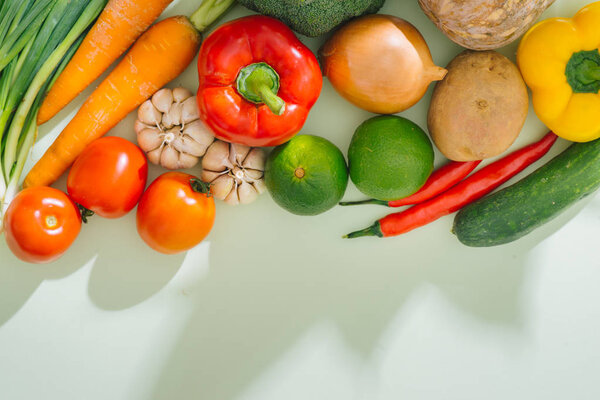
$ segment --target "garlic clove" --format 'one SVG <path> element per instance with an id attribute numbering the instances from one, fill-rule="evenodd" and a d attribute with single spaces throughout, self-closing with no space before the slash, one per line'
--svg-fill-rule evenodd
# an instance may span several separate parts
<path id="1" fill-rule="evenodd" d="M 222 175 L 210 183 L 211 191 L 212 195 L 216 198 L 221 200 L 225 200 L 232 192 L 236 192 L 234 187 L 235 185 L 233 178 L 227 175 Z"/>
<path id="2" fill-rule="evenodd" d="M 240 200 L 238 195 L 238 191 L 234 189 L 233 191 L 232 189 L 228 196 L 223 199 L 225 203 L 229 204 L 230 205 L 236 205 L 240 204 Z"/>
<path id="3" fill-rule="evenodd" d="M 185 88 L 181 87 L 176 87 L 178 88 L 173 89 L 173 96 L 174 102 L 178 103 L 182 103 L 186 100 L 193 96 L 193 95 L 190 91 Z"/>
<path id="4" fill-rule="evenodd" d="M 181 121 L 184 125 L 196 120 L 200 119 L 199 112 L 197 102 L 195 97 L 191 97 L 187 99 L 182 103 L 181 112 Z"/>
<path id="5" fill-rule="evenodd" d="M 264 171 L 265 163 L 265 155 L 261 148 L 253 148 L 243 161 L 242 165 L 244 168 L 248 168 L 256 170 Z"/>
<path id="6" fill-rule="evenodd" d="M 200 157 L 204 155 L 207 149 L 207 146 L 197 142 L 187 136 L 179 135 L 175 141 L 172 144 L 179 152 L 186 153 L 196 157 Z"/>
<path id="7" fill-rule="evenodd" d="M 165 146 L 161 154 L 160 159 L 160 165 L 168 169 L 178 169 L 178 165 L 179 153 L 173 147 L 169 146 Z"/>
<path id="8" fill-rule="evenodd" d="M 162 116 L 161 112 L 153 105 L 152 101 L 148 100 L 143 103 L 138 110 L 138 119 L 143 123 L 150 126 L 156 126 L 160 123 Z"/>
<path id="9" fill-rule="evenodd" d="M 178 103 L 173 103 L 170 108 L 167 112 L 163 114 L 162 119 L 162 124 L 164 128 L 169 129 L 177 125 L 181 125 L 181 121 L 182 105 Z"/>
<path id="10" fill-rule="evenodd" d="M 159 165 L 162 151 L 162 147 L 159 147 L 154 150 L 147 152 L 147 157 L 150 162 L 156 165 Z"/>
<path id="11" fill-rule="evenodd" d="M 259 194 L 252 184 L 244 181 L 238 188 L 238 196 L 240 204 L 247 204 L 251 203 L 257 199 Z"/>
<path id="12" fill-rule="evenodd" d="M 229 159 L 229 144 L 225 142 L 221 141 L 215 141 L 210 146 L 207 151 L 202 160 L 202 167 L 209 170 L 216 171 L 223 171 L 227 169 L 232 169 L 233 166 Z"/>
<path id="13" fill-rule="evenodd" d="M 206 170 L 203 170 L 201 176 L 202 181 L 210 183 L 212 183 L 214 180 L 223 175 L 223 172 L 218 172 Z"/>
<path id="14" fill-rule="evenodd" d="M 157 128 L 147 128 L 138 133 L 137 138 L 138 144 L 143 151 L 147 152 L 155 149 L 161 146 L 163 142 L 163 140 L 160 134 L 160 130 Z"/>
<path id="15" fill-rule="evenodd" d="M 239 144 L 232 143 L 231 145 L 230 154 L 229 158 L 232 164 L 241 165 L 244 160 L 250 151 L 251 147 Z"/>
<path id="16" fill-rule="evenodd" d="M 199 158 L 195 156 L 188 154 L 184 152 L 179 153 L 179 158 L 178 165 L 179 163 L 179 168 L 183 169 L 187 169 L 191 168 L 197 164 L 199 160 Z"/>
<path id="17" fill-rule="evenodd" d="M 183 131 L 183 134 L 189 136 L 195 141 L 200 143 L 208 147 L 215 140 L 214 136 L 210 130 L 206 126 L 202 121 L 196 120 L 186 125 Z"/>
<path id="18" fill-rule="evenodd" d="M 168 112 L 173 102 L 173 91 L 167 88 L 163 88 L 155 93 L 152 97 L 152 103 L 157 110 L 164 114 Z"/>
<path id="19" fill-rule="evenodd" d="M 262 178 L 263 176 L 263 171 L 251 169 L 244 169 L 244 174 L 246 179 L 254 181 L 254 180 L 258 180 Z"/>
<path id="20" fill-rule="evenodd" d="M 143 130 L 149 128 L 156 128 L 156 125 L 149 125 L 145 124 L 141 121 L 138 119 L 137 118 L 134 124 L 134 130 L 136 134 L 138 134 Z"/>
<path id="21" fill-rule="evenodd" d="M 255 181 L 254 180 L 253 185 L 254 187 L 259 194 L 261 194 L 267 191 L 267 188 L 263 178 L 259 180 Z"/>

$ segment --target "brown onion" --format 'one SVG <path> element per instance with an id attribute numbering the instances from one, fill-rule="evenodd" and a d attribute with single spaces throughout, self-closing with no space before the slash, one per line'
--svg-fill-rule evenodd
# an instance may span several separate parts
<path id="1" fill-rule="evenodd" d="M 324 44 L 320 51 L 321 60 L 325 74 L 339 94 L 358 107 L 374 113 L 391 114 L 402 111 L 414 105 L 422 98 L 431 82 L 443 79 L 447 72 L 444 68 L 437 66 L 433 63 L 429 49 L 424 39 L 417 29 L 407 21 L 390 15 L 374 14 L 355 19 L 342 27 Z"/>

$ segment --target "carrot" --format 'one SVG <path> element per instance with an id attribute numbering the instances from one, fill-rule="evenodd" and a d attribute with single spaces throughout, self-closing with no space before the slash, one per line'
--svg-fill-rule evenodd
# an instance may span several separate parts
<path id="1" fill-rule="evenodd" d="M 146 29 L 156 20 L 163 11 L 173 0 L 110 0 L 95 24 L 85 38 L 82 44 L 68 65 L 55 83 L 45 99 L 38 114 L 38 126 L 52 118 L 104 72 L 113 62 L 125 52 Z"/>
<path id="2" fill-rule="evenodd" d="M 134 110 L 154 93 L 185 70 L 197 53 L 200 43 L 200 34 L 185 16 L 179 16 L 166 19 L 156 24 L 143 34 L 123 59 L 87 100 L 75 116 L 25 178 L 23 187 L 50 185 L 69 167 L 88 144 L 105 134 L 129 113 Z"/>

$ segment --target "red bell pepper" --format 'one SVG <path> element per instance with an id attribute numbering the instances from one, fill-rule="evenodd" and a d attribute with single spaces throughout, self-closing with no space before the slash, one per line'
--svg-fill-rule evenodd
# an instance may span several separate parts
<path id="1" fill-rule="evenodd" d="M 302 128 L 310 110 L 318 98 L 322 85 L 322 74 L 316 57 L 306 46 L 302 44 L 290 29 L 278 20 L 263 16 L 249 16 L 232 21 L 221 26 L 205 39 L 200 51 L 198 63 L 199 80 L 198 101 L 201 118 L 213 131 L 217 137 L 225 141 L 244 144 L 250 146 L 273 146 L 286 142 Z"/>

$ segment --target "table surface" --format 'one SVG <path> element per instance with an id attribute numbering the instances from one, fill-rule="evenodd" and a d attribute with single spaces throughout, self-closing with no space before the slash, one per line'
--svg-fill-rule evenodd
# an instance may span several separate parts
<path id="1" fill-rule="evenodd" d="M 591 196 L 532 234 L 512 244 L 483 250 L 463 247 L 450 232 L 452 215 L 398 238 L 342 240 L 340 235 L 368 225 L 387 211 L 379 206 L 337 208 L 316 217 L 295 217 L 276 206 L 267 194 L 251 205 L 234 207 L 218 204 L 216 225 L 207 240 L 186 254 L 166 257 L 149 250 L 136 234 L 133 213 L 117 221 L 94 218 L 83 230 L 72 249 L 60 261 L 43 267 L 20 263 L 0 241 L 0 399 L 200 399 L 205 400 L 386 399 L 599 399 L 597 372 L 600 367 L 600 263 L 595 248 L 600 231 L 600 197 Z M 323 92 L 302 132 L 328 137 L 345 152 L 356 125 L 372 115 L 347 104 L 325 80 Z M 445 65 L 462 50 L 443 36 L 423 14 L 414 0 L 388 0 L 382 11 L 410 20 L 424 34 L 437 64 Z M 89 93 L 88 89 L 77 101 L 46 126 L 29 162 L 36 161 Z M 532 112 L 514 148 L 533 141 L 547 131 Z M 542 17 L 570 16 L 588 1 L 558 0 Z M 430 90 L 421 103 L 402 114 L 425 128 Z M 175 1 L 164 15 L 189 14 L 200 1 Z M 134 141 L 132 114 L 110 133 Z M 195 68 L 191 66 L 173 85 L 197 86 Z M 362 195 L 350 184 L 345 199 L 359 199 Z M 516 43 L 500 51 L 514 60 Z M 561 140 L 542 163 L 568 145 Z M 303 39 L 315 51 L 323 39 Z M 248 13 L 237 6 L 226 20 Z M 158 167 L 151 167 L 151 179 L 162 173 Z M 55 186 L 64 189 L 64 176 Z M 437 166 L 445 162 L 436 152 Z"/>

